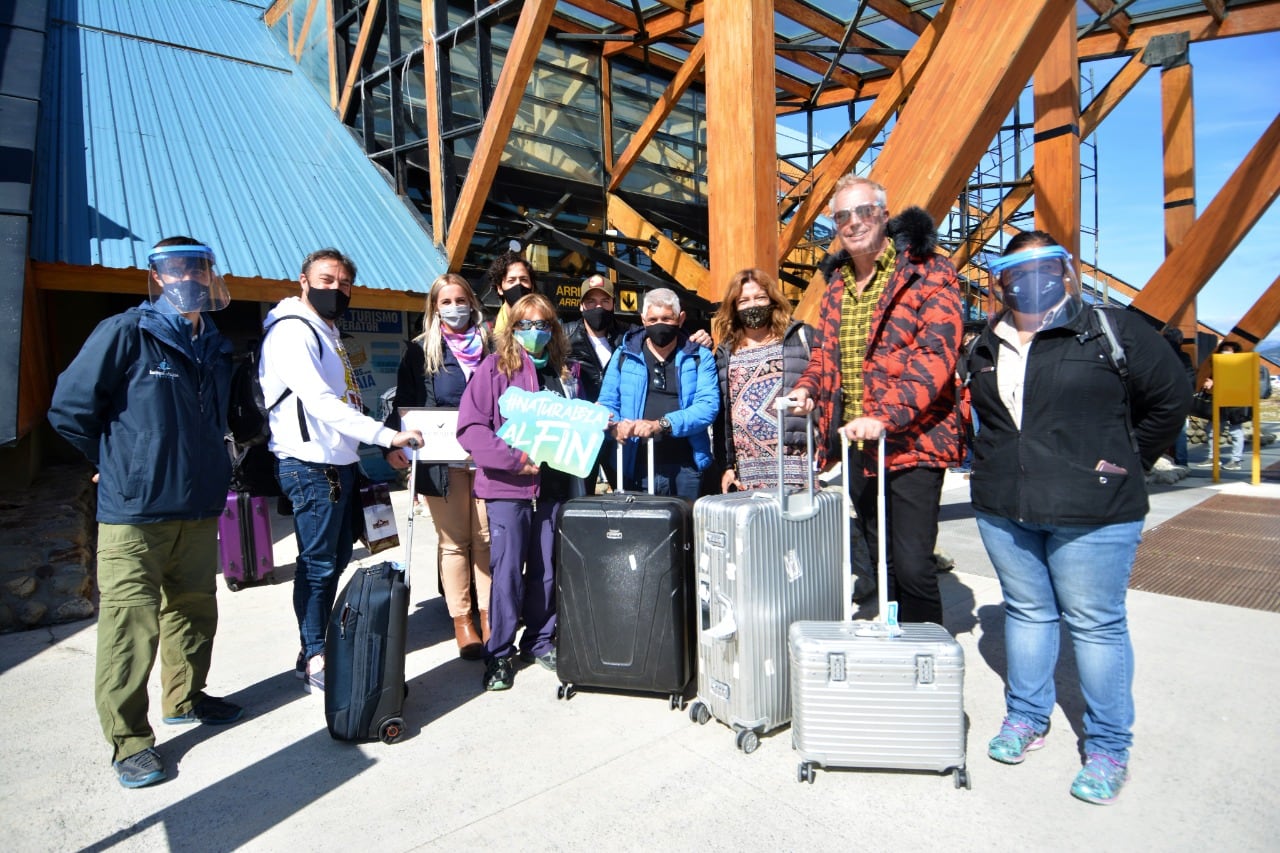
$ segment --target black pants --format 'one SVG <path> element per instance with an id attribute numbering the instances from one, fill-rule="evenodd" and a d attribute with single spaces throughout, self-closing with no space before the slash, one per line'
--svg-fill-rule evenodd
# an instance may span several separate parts
<path id="1" fill-rule="evenodd" d="M 899 602 L 899 621 L 944 623 L 935 563 L 931 559 L 936 543 L 941 490 L 945 471 L 939 468 L 914 468 L 886 473 L 886 513 L 889 598 Z M 863 453 L 852 448 L 846 469 L 850 474 L 850 492 L 858 517 L 854 526 L 860 529 L 866 542 L 873 567 L 878 553 L 877 508 L 877 478 L 863 475 Z"/>

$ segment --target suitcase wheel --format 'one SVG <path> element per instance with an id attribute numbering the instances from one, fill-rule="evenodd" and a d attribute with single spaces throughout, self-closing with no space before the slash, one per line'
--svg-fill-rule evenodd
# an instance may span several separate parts
<path id="1" fill-rule="evenodd" d="M 806 761 L 798 764 L 797 781 L 802 783 L 806 782 L 810 784 L 814 782 L 816 774 L 814 764 Z"/>
<path id="2" fill-rule="evenodd" d="M 237 581 L 226 579 L 226 584 L 229 590 L 233 592 L 238 592 L 241 588 L 241 584 Z"/>
<path id="3" fill-rule="evenodd" d="M 971 790 L 971 779 L 966 769 L 962 767 L 953 769 L 954 784 L 957 789 L 963 788 L 967 790 Z"/>
<path id="4" fill-rule="evenodd" d="M 669 697 L 669 710 L 683 710 L 686 704 L 686 700 L 682 694 L 671 694 Z"/>
<path id="5" fill-rule="evenodd" d="M 571 683 L 563 683 L 557 687 L 557 699 L 566 700 L 566 701 L 572 698 L 576 693 L 576 687 Z"/>
<path id="6" fill-rule="evenodd" d="M 695 701 L 689 708 L 689 714 L 691 721 L 695 722 L 701 725 L 707 724 L 711 718 L 711 713 L 708 707 L 703 703 L 699 701 Z"/>
<path id="7" fill-rule="evenodd" d="M 759 744 L 759 735 L 753 730 L 745 729 L 738 732 L 736 739 L 736 746 L 745 754 L 750 754 L 758 748 Z"/>
<path id="8" fill-rule="evenodd" d="M 379 739 L 383 742 L 389 744 L 393 743 L 399 739 L 403 734 L 404 730 L 404 721 L 399 718 L 392 718 L 383 722 L 379 728 Z"/>

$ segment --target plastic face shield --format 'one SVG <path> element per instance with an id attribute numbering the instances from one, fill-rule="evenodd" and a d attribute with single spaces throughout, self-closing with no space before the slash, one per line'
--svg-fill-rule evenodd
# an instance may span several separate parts
<path id="1" fill-rule="evenodd" d="M 216 311 L 225 308 L 230 302 L 229 293 L 222 276 L 217 270 L 214 252 L 203 244 L 156 247 L 148 257 L 150 274 L 148 280 L 150 301 L 158 308 L 185 314 L 201 311 Z"/>
<path id="2" fill-rule="evenodd" d="M 998 280 L 997 295 L 1004 306 L 1019 316 L 1016 323 L 1020 328 L 1029 327 L 1037 331 L 1064 325 L 1077 315 L 1082 307 L 1079 285 L 1072 272 L 1070 252 L 1060 246 L 1040 246 L 1006 255 L 990 263 L 989 270 Z"/>

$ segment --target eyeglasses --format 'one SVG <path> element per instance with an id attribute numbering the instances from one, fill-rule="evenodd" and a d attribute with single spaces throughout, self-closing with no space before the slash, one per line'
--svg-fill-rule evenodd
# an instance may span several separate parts
<path id="1" fill-rule="evenodd" d="M 341 499 L 342 493 L 341 483 L 339 477 L 339 472 L 337 468 L 332 466 L 327 466 L 324 470 L 326 479 L 329 487 L 329 502 L 336 503 Z"/>
<path id="2" fill-rule="evenodd" d="M 851 208 L 837 210 L 833 212 L 832 216 L 837 226 L 843 226 L 847 224 L 856 216 L 860 222 L 869 219 L 883 207 L 878 202 L 861 204 Z"/>
<path id="3" fill-rule="evenodd" d="M 534 329 L 545 331 L 552 329 L 552 323 L 548 320 L 526 320 L 517 321 L 513 324 L 513 328 L 523 331 Z"/>

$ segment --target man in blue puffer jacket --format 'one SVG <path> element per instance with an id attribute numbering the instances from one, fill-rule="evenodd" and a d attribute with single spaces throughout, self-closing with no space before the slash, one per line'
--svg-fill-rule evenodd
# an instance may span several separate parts
<path id="1" fill-rule="evenodd" d="M 606 369 L 598 403 L 609 409 L 615 419 L 614 432 L 616 440 L 625 441 L 623 467 L 627 489 L 648 490 L 647 463 L 641 441 L 654 438 L 654 493 L 697 500 L 701 475 L 712 463 L 709 429 L 719 411 L 720 397 L 714 357 L 710 350 L 692 341 L 680 327 L 685 319 L 677 295 L 670 289 L 660 288 L 646 292 L 642 307 L 643 328 L 627 332 Z"/>
<path id="2" fill-rule="evenodd" d="M 241 707 L 204 693 L 216 626 L 217 520 L 225 504 L 231 466 L 224 445 L 232 349 L 205 313 L 226 307 L 230 299 L 211 250 L 189 237 L 172 237 L 159 242 L 149 257 L 149 302 L 101 322 L 57 383 L 48 417 L 53 428 L 98 467 L 98 575 L 100 598 L 94 695 L 104 733 L 113 748 L 113 766 L 123 787 L 138 788 L 164 780 L 165 771 L 148 718 L 147 682 L 160 646 L 163 717 L 167 724 L 232 723 L 243 714 Z"/>

